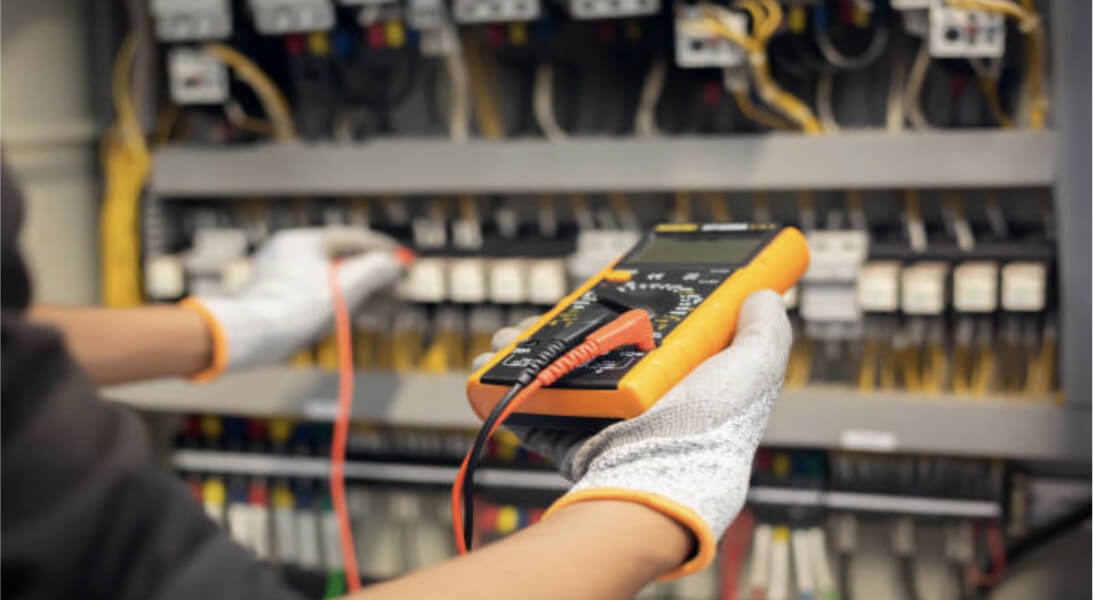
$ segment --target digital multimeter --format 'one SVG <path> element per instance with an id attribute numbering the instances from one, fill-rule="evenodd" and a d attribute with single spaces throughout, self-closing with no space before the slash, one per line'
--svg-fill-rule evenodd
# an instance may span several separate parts
<path id="1" fill-rule="evenodd" d="M 485 418 L 529 363 L 537 345 L 605 306 L 619 312 L 637 308 L 650 312 L 657 348 L 646 353 L 631 347 L 618 349 L 592 360 L 530 396 L 508 420 L 510 424 L 590 429 L 642 414 L 696 366 L 731 343 L 742 302 L 753 292 L 767 288 L 783 293 L 796 283 L 809 265 L 809 250 L 803 234 L 795 228 L 743 223 L 680 223 L 659 225 L 622 258 L 585 282 L 468 379 L 468 399 L 479 418 Z"/>

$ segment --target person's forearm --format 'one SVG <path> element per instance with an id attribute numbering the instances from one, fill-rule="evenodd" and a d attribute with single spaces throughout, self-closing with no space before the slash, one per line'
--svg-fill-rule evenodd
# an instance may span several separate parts
<path id="1" fill-rule="evenodd" d="M 196 373 L 209 366 L 212 349 L 212 339 L 204 321 L 198 313 L 171 305 L 128 308 L 123 309 L 37 305 L 31 308 L 28 316 L 31 321 L 57 328 L 64 336 L 68 350 L 98 384 L 111 384 L 167 376 L 184 376 Z"/>
<path id="2" fill-rule="evenodd" d="M 563 508 L 549 518 L 510 537 L 457 558 L 389 582 L 370 587 L 347 600 L 374 600 L 386 598 L 504 599 L 519 598 L 526 600 L 565 598 L 569 600 L 631 598 L 647 583 L 684 562 L 692 548 L 693 538 L 687 529 L 661 513 L 634 503 L 604 500 L 579 503 Z"/>

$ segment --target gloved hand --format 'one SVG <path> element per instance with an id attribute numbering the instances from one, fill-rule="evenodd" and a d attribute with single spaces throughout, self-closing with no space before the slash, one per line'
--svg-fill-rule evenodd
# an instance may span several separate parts
<path id="1" fill-rule="evenodd" d="M 514 428 L 529 448 L 553 458 L 561 474 L 576 484 L 547 511 L 547 516 L 565 506 L 581 501 L 601 499 L 626 500 L 643 504 L 667 515 L 692 530 L 698 542 L 696 553 L 683 565 L 664 577 L 675 578 L 701 570 L 713 560 L 717 541 L 744 505 L 753 457 L 784 376 L 792 335 L 781 296 L 771 290 L 752 294 L 741 307 L 735 338 L 728 348 L 702 363 L 641 416 L 609 426 L 591 437 L 553 430 Z M 511 342 L 520 331 L 500 330 L 494 338 L 494 349 L 503 347 L 499 342 Z"/>
<path id="2" fill-rule="evenodd" d="M 368 229 L 343 227 L 335 228 L 326 227 L 285 230 L 274 234 L 253 256 L 251 281 L 236 296 L 192 298 L 183 299 L 182 306 L 198 311 L 205 319 L 214 340 L 213 360 L 209 368 L 192 378 L 198 380 L 209 379 L 228 369 L 234 369 L 287 359 L 300 348 L 314 341 L 331 326 L 333 319 L 333 304 L 329 280 L 332 257 L 342 257 L 337 270 L 337 279 L 348 309 L 353 313 L 370 293 L 396 283 L 406 259 L 393 239 Z"/>

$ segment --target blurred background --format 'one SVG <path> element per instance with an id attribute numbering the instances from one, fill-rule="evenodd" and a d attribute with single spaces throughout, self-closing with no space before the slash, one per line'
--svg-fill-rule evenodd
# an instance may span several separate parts
<path id="1" fill-rule="evenodd" d="M 420 255 L 396 293 L 370 302 L 355 320 L 356 397 L 347 471 L 358 552 L 366 579 L 380 581 L 454 554 L 445 492 L 478 424 L 463 395 L 469 366 L 497 329 L 542 312 L 632 244 L 642 230 L 663 221 L 774 221 L 798 226 L 809 235 L 813 267 L 786 297 L 796 335 L 785 386 L 755 463 L 748 508 L 727 533 L 716 565 L 683 581 L 650 585 L 641 598 L 1090 598 L 1090 4 L 1057 0 L 755 0 L 713 5 L 679 0 L 47 0 L 2 5 L 2 141 L 27 196 L 24 244 L 39 302 L 125 306 L 234 292 L 247 284 L 252 250 L 278 228 L 363 224 L 393 235 Z M 339 561 L 326 479 L 338 355 L 332 337 L 279 366 L 230 375 L 207 385 L 162 381 L 106 388 L 103 395 L 141 410 L 159 435 L 165 467 L 186 479 L 210 515 L 313 598 L 337 592 Z M 480 474 L 479 540 L 490 541 L 535 521 L 567 486 L 548 463 L 499 435 Z"/>

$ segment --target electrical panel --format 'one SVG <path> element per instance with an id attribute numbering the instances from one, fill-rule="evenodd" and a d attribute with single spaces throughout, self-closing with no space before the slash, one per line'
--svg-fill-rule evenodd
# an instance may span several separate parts
<path id="1" fill-rule="evenodd" d="M 462 428 L 475 425 L 442 412 L 462 395 L 462 380 L 498 329 L 528 322 L 632 247 L 643 231 L 660 222 L 771 222 L 796 226 L 808 234 L 813 260 L 803 280 L 783 296 L 794 335 L 781 399 L 772 417 L 778 445 L 757 453 L 748 501 L 755 522 L 736 524 L 798 591 L 824 595 L 869 528 L 883 528 L 887 550 L 900 565 L 924 553 L 919 526 L 940 530 L 955 579 L 969 591 L 983 581 L 967 575 L 989 546 L 984 531 L 1020 526 L 1022 483 L 1006 442 L 981 451 L 983 434 L 1017 402 L 1030 419 L 1059 407 L 1059 338 L 1069 333 L 1061 312 L 1058 245 L 1050 182 L 1028 176 L 1026 148 L 1003 163 L 1021 172 L 998 183 L 937 164 L 938 155 L 978 165 L 966 150 L 987 135 L 1004 149 L 1030 129 L 1066 127 L 1050 110 L 1037 122 L 1032 107 L 1050 105 L 1040 66 L 1048 64 L 1054 13 L 1023 21 L 990 8 L 970 11 L 936 0 L 809 0 L 781 2 L 781 19 L 731 3 L 719 5 L 718 19 L 733 35 L 711 33 L 706 7 L 655 0 L 242 0 L 151 0 L 167 94 L 180 112 L 159 134 L 193 155 L 231 149 L 268 160 L 271 171 L 337 176 L 354 165 L 409 174 L 396 185 L 321 185 L 281 192 L 239 170 L 226 190 L 150 195 L 142 200 L 142 284 L 147 301 L 239 293 L 253 277 L 252 255 L 270 235 L 289 227 L 368 226 L 415 250 L 418 257 L 396 289 L 368 300 L 351 322 L 358 388 L 393 390 L 391 414 L 402 418 L 407 395 L 429 400 L 429 416 Z M 177 443 L 177 464 L 215 519 L 264 560 L 309 573 L 335 571 L 324 483 L 290 468 L 324 466 L 337 346 L 327 336 L 282 365 L 306 370 L 323 386 L 291 406 L 303 406 L 293 425 L 228 418 L 188 418 Z M 350 484 L 351 511 L 369 525 L 357 534 L 366 575 L 389 578 L 451 555 L 449 522 L 437 482 L 421 482 L 410 465 L 453 470 L 468 442 L 463 432 L 375 422 L 350 433 L 350 460 L 363 476 Z M 505 438 L 490 448 L 487 481 L 512 475 L 516 492 L 484 483 L 481 539 L 494 540 L 537 520 L 556 493 L 549 464 Z M 247 70 L 183 44 L 217 39 L 246 57 L 284 97 L 279 104 L 249 90 Z M 648 587 L 643 598 L 712 598 L 731 569 L 718 566 L 687 580 Z M 847 150 L 863 138 L 922 149 L 924 164 L 901 171 Z M 985 416 L 960 441 L 947 440 L 939 429 L 980 406 Z M 710 183 L 709 172 L 739 164 L 776 178 Z M 276 480 L 240 467 L 252 453 L 289 473 Z M 562 171 L 556 165 L 592 147 L 594 168 Z M 272 124 L 289 120 L 297 138 L 279 148 Z M 453 170 L 497 185 L 450 185 Z M 833 573 L 800 568 L 828 551 Z M 853 159 L 859 167 L 827 171 L 819 165 Z M 733 553 L 741 533 L 729 530 L 722 547 Z"/>

